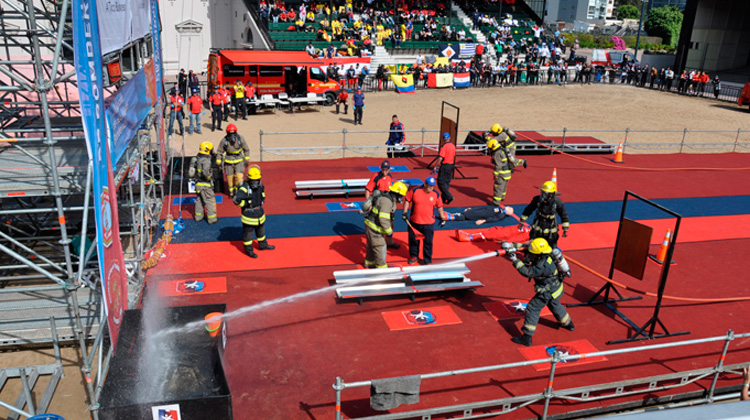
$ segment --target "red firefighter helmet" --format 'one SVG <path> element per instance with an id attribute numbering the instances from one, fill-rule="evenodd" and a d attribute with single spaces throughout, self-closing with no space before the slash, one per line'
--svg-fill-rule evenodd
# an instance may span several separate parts
<path id="1" fill-rule="evenodd" d="M 236 125 L 229 123 L 226 129 L 226 133 L 228 134 L 232 133 L 236 133 L 237 131 Z"/>

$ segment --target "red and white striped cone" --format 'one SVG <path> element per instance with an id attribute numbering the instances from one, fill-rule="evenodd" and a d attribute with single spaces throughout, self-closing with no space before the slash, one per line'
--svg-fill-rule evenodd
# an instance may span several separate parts
<path id="1" fill-rule="evenodd" d="M 666 233 L 662 243 L 656 255 L 649 255 L 649 258 L 653 261 L 663 266 L 664 261 L 666 260 L 668 248 L 670 243 L 671 237 L 671 231 L 669 228 Z M 675 260 L 671 260 L 669 264 L 675 264 Z"/>

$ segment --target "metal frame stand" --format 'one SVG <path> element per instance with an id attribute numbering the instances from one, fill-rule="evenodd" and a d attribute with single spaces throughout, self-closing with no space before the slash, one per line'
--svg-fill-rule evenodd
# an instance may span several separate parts
<path id="1" fill-rule="evenodd" d="M 616 308 L 612 303 L 623 301 L 641 299 L 641 296 L 624 298 L 611 283 L 607 283 L 590 299 L 586 303 L 567 305 L 567 307 L 588 306 L 599 304 L 605 305 L 633 328 L 634 334 L 625 339 L 609 341 L 605 344 L 616 344 L 635 341 L 655 339 L 690 334 L 689 331 L 670 333 L 659 317 L 663 295 L 669 271 L 670 264 L 664 264 L 659 281 L 657 301 L 652 317 L 640 327 Z M 629 196 L 633 197 L 676 218 L 674 234 L 668 248 L 666 261 L 671 261 L 682 216 L 660 205 L 631 192 L 626 189 L 620 216 L 620 229 L 624 218 Z M 608 278 L 613 278 L 616 257 L 618 249 L 617 244 L 620 238 L 620 231 L 619 229 Z M 612 290 L 618 295 L 618 299 L 609 299 L 609 291 Z M 664 332 L 660 334 L 656 334 L 657 323 Z M 599 301 L 594 300 L 604 292 L 604 299 Z"/>

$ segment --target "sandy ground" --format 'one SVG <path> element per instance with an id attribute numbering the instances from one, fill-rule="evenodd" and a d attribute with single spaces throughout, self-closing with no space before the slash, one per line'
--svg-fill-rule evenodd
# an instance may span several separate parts
<path id="1" fill-rule="evenodd" d="M 419 90 L 414 94 L 399 95 L 393 92 L 366 93 L 366 104 L 362 125 L 354 126 L 351 106 L 348 115 L 336 115 L 334 106 L 320 109 L 304 109 L 295 113 L 265 111 L 236 122 L 230 117 L 249 144 L 252 160 L 259 160 L 259 131 L 264 131 L 264 147 L 340 146 L 343 139 L 342 130 L 347 130 L 346 141 L 348 146 L 382 146 L 386 139 L 391 116 L 397 113 L 407 132 L 407 143 L 419 143 L 422 138 L 421 128 L 434 131 L 426 134 L 425 143 L 437 143 L 442 102 L 446 101 L 460 108 L 459 130 L 485 130 L 497 122 L 517 130 L 552 130 L 544 134 L 561 137 L 563 128 L 582 131 L 568 131 L 567 135 L 595 137 L 612 145 L 624 140 L 626 127 L 630 129 L 626 153 L 652 153 L 656 151 L 677 151 L 657 144 L 679 144 L 682 140 L 685 128 L 689 129 L 685 143 L 731 143 L 735 141 L 738 129 L 750 129 L 746 108 L 739 108 L 736 104 L 709 99 L 689 97 L 616 84 L 610 85 L 591 84 L 560 87 L 552 85 L 458 90 L 444 89 Z M 210 131 L 210 115 L 207 111 L 203 121 L 203 135 L 185 136 L 185 154 L 195 154 L 200 142 L 208 140 L 217 144 L 224 133 Z M 306 159 L 319 157 L 336 158 L 341 157 L 340 151 L 327 155 L 314 154 L 278 156 L 265 153 L 262 160 Z M 176 135 L 172 146 L 179 155 L 183 144 Z M 750 133 L 741 133 L 740 142 L 750 142 Z M 726 130 L 722 133 L 691 132 L 695 130 Z M 703 148 L 684 148 L 686 152 L 706 152 Z M 668 132 L 641 132 L 637 130 L 672 130 Z M 637 147 L 640 142 L 651 146 Z M 302 132 L 334 132 L 306 134 Z M 349 156 L 363 156 L 352 152 Z M 614 130 L 606 132 L 590 130 Z"/>
<path id="2" fill-rule="evenodd" d="M 747 132 L 740 135 L 740 141 L 750 145 L 750 123 L 746 109 L 727 102 L 681 96 L 616 84 L 612 85 L 526 86 L 510 88 L 421 90 L 411 95 L 399 95 L 392 92 L 368 93 L 362 126 L 354 127 L 351 108 L 348 115 L 336 115 L 333 107 L 297 112 L 262 113 L 234 123 L 250 145 L 252 161 L 259 160 L 259 133 L 333 131 L 337 133 L 289 134 L 264 135 L 264 147 L 321 146 L 339 146 L 342 142 L 342 130 L 347 130 L 346 141 L 348 146 L 381 146 L 385 142 L 391 115 L 398 114 L 406 129 L 419 131 L 407 133 L 407 143 L 419 143 L 422 138 L 421 129 L 434 130 L 425 137 L 426 144 L 437 142 L 442 101 L 447 101 L 460 108 L 459 125 L 460 130 L 486 130 L 495 122 L 520 130 L 556 130 L 544 133 L 554 136 L 562 135 L 562 128 L 583 131 L 567 133 L 576 136 L 592 136 L 612 144 L 625 140 L 625 128 L 631 128 L 625 153 L 675 152 L 679 150 L 665 145 L 681 143 L 685 130 L 725 130 L 725 133 L 690 132 L 685 137 L 686 143 L 734 143 L 739 128 Z M 66 376 L 61 380 L 49 410 L 71 420 L 88 418 L 85 388 L 81 375 L 79 358 L 76 348 L 64 348 L 63 355 Z M 3 353 L 0 368 L 53 363 L 52 349 Z M 208 140 L 217 143 L 224 134 L 210 131 L 210 115 L 207 111 L 203 121 L 203 135 L 185 136 L 185 153 L 190 156 L 196 153 L 200 142 Z M 9 381 L 0 394 L 0 400 L 14 402 L 20 391 L 20 383 Z M 264 160 L 326 158 L 341 157 L 340 151 L 327 155 L 309 155 L 277 156 L 264 153 Z M 170 146 L 180 155 L 182 150 L 181 139 L 177 135 Z M 46 383 L 45 377 L 35 389 L 34 398 L 39 399 Z M 685 152 L 707 152 L 705 148 L 687 147 Z M 728 151 L 726 147 L 711 147 L 711 151 Z M 8 411 L 0 408 L 0 417 L 6 416 Z M 350 151 L 346 156 L 363 156 Z M 750 149 L 746 146 L 737 150 L 746 152 Z M 636 130 L 672 130 L 658 132 Z M 615 130 L 610 132 L 590 130 Z"/>

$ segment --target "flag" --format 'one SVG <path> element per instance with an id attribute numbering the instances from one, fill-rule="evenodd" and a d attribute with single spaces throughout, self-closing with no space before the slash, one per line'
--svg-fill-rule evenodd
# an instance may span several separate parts
<path id="1" fill-rule="evenodd" d="M 472 43 L 465 44 L 461 43 L 463 44 L 459 44 L 460 48 L 460 53 L 459 51 L 460 56 L 474 56 L 476 53 L 476 44 Z"/>
<path id="2" fill-rule="evenodd" d="M 453 74 L 453 87 L 456 88 L 466 88 L 470 86 L 470 74 L 467 72 L 463 73 L 457 73 Z"/>
<path id="3" fill-rule="evenodd" d="M 455 48 L 451 45 L 447 44 L 439 44 L 438 46 L 439 56 L 443 57 L 452 58 L 458 58 L 458 53 Z"/>
<path id="4" fill-rule="evenodd" d="M 429 73 L 428 78 L 428 87 L 436 88 L 440 88 L 449 87 L 453 86 L 453 73 Z"/>
<path id="5" fill-rule="evenodd" d="M 415 91 L 413 78 L 412 74 L 404 75 L 395 74 L 390 76 L 395 85 L 398 93 L 414 93 Z"/>

